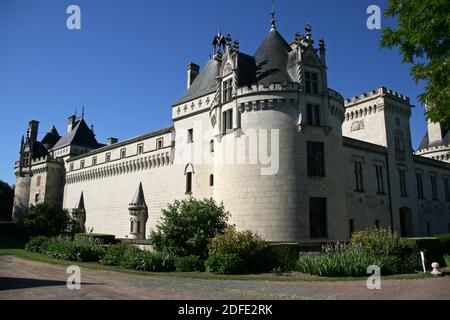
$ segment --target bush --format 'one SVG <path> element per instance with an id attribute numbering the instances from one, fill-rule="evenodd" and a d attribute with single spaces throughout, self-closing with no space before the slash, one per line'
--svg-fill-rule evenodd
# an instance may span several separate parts
<path id="1" fill-rule="evenodd" d="M 31 206 L 27 215 L 20 220 L 17 225 L 19 232 L 26 234 L 28 236 L 50 236 L 48 237 L 56 236 L 71 232 L 75 225 L 74 221 L 66 210 L 56 207 L 49 206 L 43 203 L 40 203 L 35 206 Z"/>
<path id="2" fill-rule="evenodd" d="M 122 261 L 122 265 L 126 268 L 133 269 L 140 271 L 166 272 L 175 271 L 175 258 L 173 255 L 165 253 L 144 251 L 136 248 L 138 250 L 131 249 L 129 248 L 125 253 Z"/>
<path id="3" fill-rule="evenodd" d="M 162 209 L 162 222 L 156 226 L 156 231 L 152 231 L 149 237 L 150 242 L 157 251 L 166 252 L 178 256 L 185 256 L 194 255 L 203 258 L 207 258 L 207 246 L 211 239 L 217 234 L 223 233 L 226 230 L 229 213 L 225 211 L 223 204 L 218 205 L 214 200 L 210 199 L 198 200 L 191 198 L 183 201 L 176 201 L 172 204 L 169 204 L 167 209 Z"/>
<path id="4" fill-rule="evenodd" d="M 395 232 L 392 232 L 391 229 L 368 229 L 363 231 L 359 231 L 352 234 L 351 246 L 356 247 L 360 247 L 363 251 L 365 253 L 369 255 L 382 256 L 399 255 L 401 248 L 399 240 Z"/>
<path id="5" fill-rule="evenodd" d="M 269 246 L 260 236 L 248 230 L 239 232 L 236 230 L 234 226 L 230 226 L 225 232 L 224 234 L 219 234 L 214 237 L 208 247 L 209 251 L 209 257 L 220 256 L 226 256 L 222 260 L 228 263 L 229 256 L 225 255 L 237 255 L 239 258 L 240 268 L 237 272 L 244 273 L 259 273 L 272 270 L 276 263 Z"/>
<path id="6" fill-rule="evenodd" d="M 220 274 L 237 274 L 242 273 L 245 268 L 245 263 L 241 257 L 237 254 L 215 254 L 217 255 L 210 256 L 205 262 L 206 271 L 208 272 Z"/>
<path id="7" fill-rule="evenodd" d="M 125 254 L 129 248 L 130 246 L 136 249 L 138 249 L 133 246 L 128 244 L 120 243 L 118 244 L 109 246 L 106 251 L 101 261 L 102 264 L 107 265 L 115 265 L 119 266 L 123 260 Z"/>
<path id="8" fill-rule="evenodd" d="M 185 257 L 179 257 L 176 261 L 176 271 L 181 272 L 203 272 L 205 268 L 204 266 L 204 262 L 200 257 L 196 256 L 187 256 Z"/>
<path id="9" fill-rule="evenodd" d="M 115 235 L 105 234 L 96 234 L 82 233 L 78 233 L 74 235 L 74 240 L 84 241 L 89 242 L 91 242 L 99 244 L 114 244 L 115 242 Z"/>
<path id="10" fill-rule="evenodd" d="M 439 239 L 440 243 L 441 252 L 444 254 L 450 254 L 450 233 L 446 234 L 443 234 L 435 236 Z"/>
<path id="11" fill-rule="evenodd" d="M 410 247 L 413 253 L 419 257 L 419 266 L 421 266 L 420 257 L 420 251 L 425 251 L 425 255 L 427 260 L 426 263 L 426 268 L 430 270 L 432 262 L 439 262 L 440 266 L 445 267 L 446 265 L 441 249 L 440 240 L 437 238 L 402 238 L 401 241 L 405 246 Z M 421 271 L 422 267 L 419 268 Z"/>
<path id="12" fill-rule="evenodd" d="M 32 238 L 27 242 L 25 246 L 25 250 L 35 252 L 43 253 L 47 248 L 48 244 L 51 240 L 50 238 L 43 236 L 40 236 Z"/>
<path id="13" fill-rule="evenodd" d="M 299 244 L 275 244 L 270 246 L 270 250 L 272 255 L 275 260 L 275 264 L 283 270 L 292 270 L 295 266 L 299 258 L 300 248 Z"/>
<path id="14" fill-rule="evenodd" d="M 42 249 L 42 253 L 56 259 L 63 260 L 75 261 L 80 262 L 96 262 L 100 260 L 102 255 L 104 251 L 102 247 L 97 244 L 79 241 L 73 241 L 68 239 L 60 238 L 53 238 L 46 243 L 44 248 Z"/>

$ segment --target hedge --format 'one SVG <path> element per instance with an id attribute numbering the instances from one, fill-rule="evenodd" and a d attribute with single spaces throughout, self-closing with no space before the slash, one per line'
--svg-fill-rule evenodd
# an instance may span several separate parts
<path id="1" fill-rule="evenodd" d="M 416 255 L 420 255 L 420 251 L 426 251 L 426 257 L 427 261 L 426 268 L 431 270 L 431 264 L 434 262 L 438 262 L 442 268 L 446 266 L 444 257 L 441 248 L 439 238 L 426 237 L 424 238 L 402 238 L 400 241 L 401 244 L 411 247 Z"/>
<path id="2" fill-rule="evenodd" d="M 74 235 L 74 240 L 76 241 L 80 241 L 91 242 L 99 244 L 113 244 L 116 242 L 115 239 L 115 235 L 106 234 L 82 233 L 78 233 Z"/>
<path id="3" fill-rule="evenodd" d="M 297 262 L 302 247 L 298 244 L 270 244 L 270 250 L 276 260 L 277 265 L 285 270 L 292 270 L 295 266 Z"/>
<path id="4" fill-rule="evenodd" d="M 439 239 L 440 243 L 441 250 L 443 254 L 450 254 L 450 233 L 446 234 L 443 234 L 435 236 Z"/>

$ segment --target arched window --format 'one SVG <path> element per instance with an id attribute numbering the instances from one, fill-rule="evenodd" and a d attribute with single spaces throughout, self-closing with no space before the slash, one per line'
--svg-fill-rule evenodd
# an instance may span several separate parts
<path id="1" fill-rule="evenodd" d="M 193 175 L 195 172 L 192 163 L 188 163 L 185 168 L 186 184 L 186 194 L 191 194 L 192 192 L 192 183 Z"/>
<path id="2" fill-rule="evenodd" d="M 209 179 L 209 184 L 210 186 L 214 186 L 214 175 L 212 174 L 210 174 Z"/>
<path id="3" fill-rule="evenodd" d="M 213 153 L 214 151 L 214 140 L 211 140 L 210 143 L 210 152 Z"/>

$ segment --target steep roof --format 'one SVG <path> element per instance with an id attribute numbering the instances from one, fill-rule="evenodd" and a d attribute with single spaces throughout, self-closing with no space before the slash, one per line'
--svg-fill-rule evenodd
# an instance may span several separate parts
<path id="1" fill-rule="evenodd" d="M 280 83 L 289 82 L 293 82 L 287 71 L 288 67 L 289 54 L 292 49 L 279 32 L 275 30 L 271 30 L 255 53 L 255 57 L 257 72 L 257 82 L 264 83 L 272 83 L 276 82 Z"/>
<path id="2" fill-rule="evenodd" d="M 187 91 L 183 97 L 174 104 L 180 104 L 211 93 L 215 92 L 216 88 L 216 78 L 219 73 L 219 67 L 218 62 L 214 59 L 210 59 L 204 68 L 196 78 Z"/>
<path id="3" fill-rule="evenodd" d="M 446 145 L 450 145 L 450 128 L 447 128 L 442 130 L 442 134 L 443 138 L 442 140 L 433 142 L 434 143 L 430 143 L 429 140 L 428 132 L 426 133 L 425 134 L 418 148 L 418 150 L 422 150 L 427 149 L 433 147 Z"/>
<path id="4" fill-rule="evenodd" d="M 41 142 L 47 149 L 48 150 L 52 148 L 60 139 L 61 137 L 55 127 L 53 125 L 49 132 L 45 135 Z"/>
<path id="5" fill-rule="evenodd" d="M 28 140 L 24 147 L 24 151 L 32 153 L 32 159 L 40 158 L 48 155 L 48 152 L 41 142 L 37 141 L 36 140 L 33 144 L 32 142 L 32 149 L 31 146 L 31 142 L 29 141 Z"/>
<path id="6" fill-rule="evenodd" d="M 138 188 L 131 202 L 130 201 L 130 205 L 136 206 L 145 205 L 145 199 L 143 190 L 142 183 L 140 183 Z"/>
<path id="7" fill-rule="evenodd" d="M 75 204 L 75 209 L 82 210 L 86 209 L 85 208 L 84 201 L 84 195 L 82 191 L 79 199 L 76 205 Z"/>
<path id="8" fill-rule="evenodd" d="M 67 133 L 53 146 L 52 150 L 60 149 L 70 145 L 74 145 L 94 149 L 99 148 L 101 145 L 97 141 L 93 132 L 87 125 L 83 119 L 79 119 L 76 124 L 73 130 Z"/>

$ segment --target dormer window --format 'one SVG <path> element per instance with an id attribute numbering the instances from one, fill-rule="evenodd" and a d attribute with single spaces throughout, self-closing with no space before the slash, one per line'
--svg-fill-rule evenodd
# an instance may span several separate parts
<path id="1" fill-rule="evenodd" d="M 317 95 L 319 90 L 318 89 L 318 74 L 315 72 L 305 72 L 305 92 L 308 94 L 312 94 Z"/>

